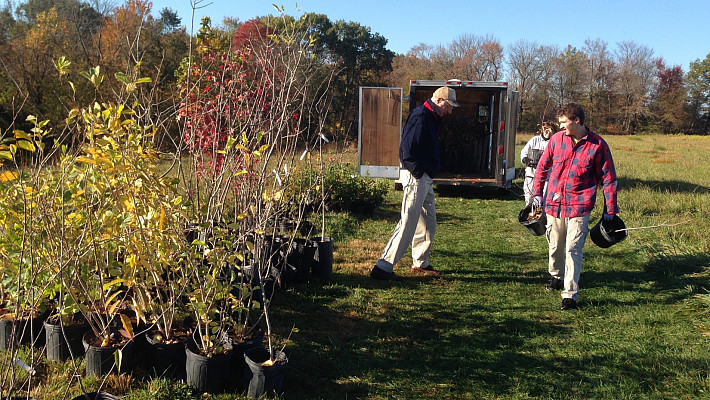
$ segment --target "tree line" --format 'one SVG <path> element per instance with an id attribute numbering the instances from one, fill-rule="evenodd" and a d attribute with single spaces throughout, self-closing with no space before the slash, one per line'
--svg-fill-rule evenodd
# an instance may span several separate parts
<path id="1" fill-rule="evenodd" d="M 700 134 L 708 134 L 708 96 L 710 92 L 710 53 L 705 59 L 693 61 L 687 74 L 679 66 L 669 66 L 662 57 L 656 57 L 650 47 L 631 41 L 619 42 L 614 49 L 602 39 L 587 39 L 581 49 L 570 46 L 563 48 L 541 44 L 522 38 L 505 49 L 492 35 L 462 34 L 446 46 L 433 46 L 422 44 L 413 48 L 405 55 L 394 58 L 391 84 L 403 84 L 409 79 L 446 79 L 454 77 L 464 80 L 504 80 L 509 82 L 511 87 L 520 92 L 520 129 L 533 130 L 542 121 L 554 119 L 557 108 L 570 101 L 582 103 L 588 113 L 587 123 L 600 133 L 619 134 L 633 134 L 646 132 Z"/>
<path id="2" fill-rule="evenodd" d="M 553 119 L 560 105 L 573 100 L 582 103 L 588 112 L 588 123 L 596 132 L 611 134 L 634 134 L 647 132 L 707 134 L 710 120 L 710 54 L 693 62 L 686 73 L 680 66 L 670 66 L 649 47 L 632 41 L 619 42 L 612 48 L 602 39 L 588 39 L 580 50 L 571 46 L 561 48 L 522 39 L 505 48 L 493 35 L 462 34 L 447 45 L 417 44 L 405 54 L 396 54 L 387 48 L 387 39 L 356 22 L 332 21 L 325 15 L 311 13 L 300 16 L 298 25 L 310 35 L 309 56 L 324 68 L 334 71 L 327 90 L 331 92 L 326 132 L 336 139 L 347 141 L 357 137 L 358 115 L 358 90 L 360 86 L 399 86 L 408 91 L 409 80 L 443 80 L 447 79 L 508 81 L 511 87 L 520 92 L 519 130 L 533 131 L 541 121 Z M 0 10 L 0 130 L 6 131 L 23 125 L 27 114 L 50 120 L 58 132 L 62 129 L 61 122 L 73 105 L 93 101 L 106 102 L 126 98 L 123 85 L 108 82 L 98 90 L 88 80 L 69 83 L 56 63 L 62 58 L 71 64 L 71 70 L 86 73 L 97 66 L 104 76 L 147 76 L 152 84 L 139 87 L 143 111 L 136 117 L 159 128 L 162 145 L 176 147 L 180 141 L 180 121 L 177 114 L 181 96 L 178 86 L 186 65 L 196 54 L 195 42 L 173 10 L 166 8 L 153 15 L 152 4 L 146 0 L 130 0 L 117 7 L 102 1 L 89 3 L 78 0 L 24 0 L 15 5 L 8 0 Z M 226 17 L 220 25 L 210 27 L 226 50 L 246 21 Z M 285 20 L 258 17 L 266 25 Z"/>

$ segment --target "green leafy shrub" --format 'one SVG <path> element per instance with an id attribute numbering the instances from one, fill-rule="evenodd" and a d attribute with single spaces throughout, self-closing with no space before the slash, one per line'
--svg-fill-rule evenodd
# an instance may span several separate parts
<path id="1" fill-rule="evenodd" d="M 324 169 L 322 180 L 324 187 L 324 200 L 326 208 L 332 211 L 349 211 L 357 213 L 370 213 L 382 204 L 388 189 L 388 184 L 387 180 L 367 178 L 360 176 L 352 165 L 348 163 L 332 165 Z M 316 199 L 321 192 L 319 171 L 307 168 L 299 171 L 294 177 L 295 181 L 294 188 L 312 187 L 310 192 L 312 199 Z M 305 193 L 301 189 L 300 193 Z M 313 200 L 316 203 L 320 201 Z"/>

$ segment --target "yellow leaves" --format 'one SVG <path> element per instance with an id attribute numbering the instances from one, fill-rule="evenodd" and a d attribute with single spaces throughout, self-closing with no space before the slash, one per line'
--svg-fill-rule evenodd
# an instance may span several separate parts
<path id="1" fill-rule="evenodd" d="M 67 225 L 68 224 L 77 227 L 78 227 L 82 226 L 85 220 L 85 216 L 83 214 L 75 212 L 71 212 L 66 218 Z"/>
<path id="2" fill-rule="evenodd" d="M 159 230 L 162 231 L 163 231 L 164 227 L 165 217 L 165 211 L 163 206 L 161 203 L 161 208 L 159 222 Z"/>
<path id="3" fill-rule="evenodd" d="M 16 143 L 18 147 L 27 151 L 33 152 L 37 151 L 35 146 L 32 142 L 24 140 L 20 140 Z"/>
<path id="4" fill-rule="evenodd" d="M 97 164 L 96 160 L 88 157 L 82 156 L 80 156 L 76 158 L 76 162 L 81 163 L 86 163 L 90 164 L 95 165 Z"/>
<path id="5" fill-rule="evenodd" d="M 129 267 L 133 269 L 136 268 L 137 264 L 138 264 L 137 255 L 135 254 L 131 254 L 127 257 L 126 258 L 126 262 L 128 263 Z"/>
<path id="6" fill-rule="evenodd" d="M 17 172 L 11 171 L 6 171 L 0 174 L 0 182 L 2 183 L 11 181 L 17 179 L 18 175 Z"/>
<path id="7" fill-rule="evenodd" d="M 124 329 L 128 334 L 129 338 L 133 338 L 133 333 L 132 324 L 129 317 L 127 315 L 123 314 L 119 314 L 119 315 L 121 319 L 122 325 Z"/>
<path id="8" fill-rule="evenodd" d="M 125 198 L 122 203 L 126 211 L 127 211 L 131 212 L 135 210 L 135 205 L 127 198 Z"/>

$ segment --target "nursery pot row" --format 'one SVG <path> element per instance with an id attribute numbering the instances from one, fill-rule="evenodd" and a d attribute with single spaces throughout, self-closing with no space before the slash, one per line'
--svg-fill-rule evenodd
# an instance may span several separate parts
<path id="1" fill-rule="evenodd" d="M 43 325 L 46 318 L 46 313 L 38 316 L 26 319 L 14 319 L 11 314 L 5 314 L 0 317 L 0 350 L 8 350 L 18 345 L 27 344 L 32 344 L 34 345 L 43 344 L 45 339 Z"/>

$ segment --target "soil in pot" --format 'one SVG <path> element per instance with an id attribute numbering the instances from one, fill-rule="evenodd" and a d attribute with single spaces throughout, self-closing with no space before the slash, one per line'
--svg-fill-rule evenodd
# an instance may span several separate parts
<path id="1" fill-rule="evenodd" d="M 85 357 L 86 361 L 86 374 L 100 376 L 107 374 L 113 371 L 120 373 L 128 372 L 132 370 L 134 359 L 134 342 L 128 338 L 128 334 L 121 329 L 111 329 L 110 340 L 105 344 L 101 338 L 97 338 L 93 331 L 86 332 L 83 337 L 83 343 L 86 353 Z M 116 366 L 114 353 L 121 350 L 121 364 Z"/>
<path id="2" fill-rule="evenodd" d="M 149 362 L 147 365 L 149 372 L 155 376 L 163 376 L 175 378 L 183 378 L 186 370 L 185 366 L 186 360 L 185 344 L 190 337 L 190 332 L 185 328 L 181 327 L 174 329 L 170 340 L 166 340 L 160 332 L 156 330 L 150 331 L 145 336 L 148 347 Z"/>
<path id="3" fill-rule="evenodd" d="M 272 363 L 267 363 L 270 359 L 270 355 L 268 350 L 260 347 L 245 351 L 244 356 L 245 361 L 248 367 L 244 372 L 244 384 L 247 389 L 247 397 L 254 398 L 260 397 L 264 394 L 273 395 L 281 395 L 283 387 L 283 381 L 285 376 L 288 363 L 288 359 L 284 353 L 280 351 L 275 351 L 275 358 Z"/>
<path id="4" fill-rule="evenodd" d="M 527 228 L 530 233 L 534 236 L 539 236 L 544 234 L 546 230 L 546 215 L 542 209 L 542 208 L 533 209 L 532 205 L 528 205 L 520 211 L 518 217 L 519 223 Z"/>
<path id="5" fill-rule="evenodd" d="M 85 350 L 82 341 L 83 335 L 91 328 L 82 316 L 78 315 L 63 324 L 48 319 L 44 324 L 46 339 L 46 355 L 48 360 L 53 361 L 61 361 L 69 359 L 84 356 Z"/>
<path id="6" fill-rule="evenodd" d="M 186 359 L 186 381 L 187 385 L 200 392 L 215 393 L 223 392 L 227 387 L 229 381 L 232 351 L 231 347 L 226 347 L 225 353 L 213 355 L 209 357 L 201 355 L 193 341 L 189 341 L 185 347 Z"/>

